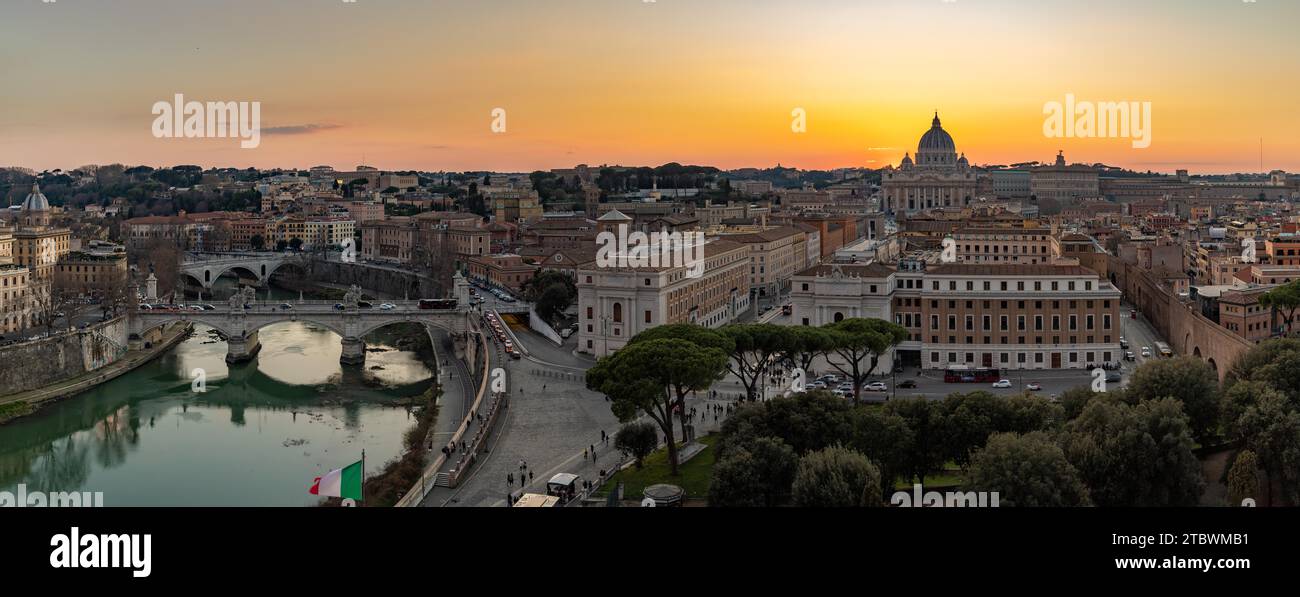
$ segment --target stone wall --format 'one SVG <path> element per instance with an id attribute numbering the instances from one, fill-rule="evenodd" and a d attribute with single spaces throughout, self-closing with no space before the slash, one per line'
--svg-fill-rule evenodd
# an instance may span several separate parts
<path id="1" fill-rule="evenodd" d="M 1183 302 L 1142 268 L 1112 257 L 1109 264 L 1110 279 L 1124 292 L 1125 299 L 1135 306 L 1162 337 L 1166 338 L 1175 354 L 1194 356 L 1210 364 L 1222 381 L 1233 363 L 1255 345 L 1200 314 L 1192 305 Z"/>
<path id="2" fill-rule="evenodd" d="M 6 363 L 4 375 L 0 375 L 0 396 L 32 390 L 95 370 L 114 362 L 123 356 L 127 345 L 128 325 L 125 316 L 77 331 L 38 341 L 12 345 L 0 349 L 0 362 Z"/>
<path id="3" fill-rule="evenodd" d="M 407 297 L 411 299 L 424 298 L 439 298 L 450 295 L 450 288 L 442 289 L 429 277 L 411 272 L 407 272 L 386 268 L 369 266 L 361 263 L 345 263 L 334 261 L 315 261 L 311 267 L 310 278 L 314 281 L 345 287 L 356 284 L 369 291 L 374 291 L 398 299 Z"/>

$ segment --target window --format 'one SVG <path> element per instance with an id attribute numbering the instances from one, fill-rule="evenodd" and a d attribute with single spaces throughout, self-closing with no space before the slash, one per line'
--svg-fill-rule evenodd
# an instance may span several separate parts
<path id="1" fill-rule="evenodd" d="M 593 317 L 593 308 L 589 305 L 586 310 L 586 318 L 588 319 L 592 319 Z"/>
<path id="2" fill-rule="evenodd" d="M 647 323 L 651 323 L 652 321 L 652 313 L 649 309 L 644 312 L 644 322 Z"/>
<path id="3" fill-rule="evenodd" d="M 613 321 L 616 323 L 622 323 L 622 308 L 621 303 L 614 303 L 613 310 Z"/>

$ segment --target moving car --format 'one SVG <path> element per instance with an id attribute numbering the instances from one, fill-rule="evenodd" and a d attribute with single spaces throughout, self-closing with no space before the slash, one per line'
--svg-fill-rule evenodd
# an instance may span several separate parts
<path id="1" fill-rule="evenodd" d="M 393 310 L 397 307 L 396 306 L 390 303 L 384 303 L 380 305 L 379 304 L 379 309 L 384 310 Z"/>
<path id="2" fill-rule="evenodd" d="M 1007 389 L 1012 387 L 1011 381 L 1006 379 L 1002 379 L 992 384 L 992 388 Z"/>
<path id="3" fill-rule="evenodd" d="M 282 310 L 289 310 L 294 309 L 292 305 L 288 303 L 281 303 L 278 307 Z"/>
<path id="4" fill-rule="evenodd" d="M 863 389 L 867 391 L 876 392 L 884 392 L 888 391 L 887 385 L 882 382 L 878 381 L 876 382 L 872 382 L 866 385 Z"/>
<path id="5" fill-rule="evenodd" d="M 1135 361 L 1135 355 L 1131 350 L 1125 352 L 1125 359 L 1129 361 Z"/>
<path id="6" fill-rule="evenodd" d="M 1105 377 L 1105 381 L 1109 383 L 1117 383 L 1122 381 L 1122 376 L 1119 372 L 1111 371 L 1106 373 Z"/>
<path id="7" fill-rule="evenodd" d="M 1150 358 L 1152 355 L 1150 347 L 1144 346 L 1141 350 L 1141 356 L 1145 358 Z"/>
<path id="8" fill-rule="evenodd" d="M 1026 390 L 1031 391 L 1041 391 L 1042 388 L 1040 384 L 1036 383 L 1030 383 L 1026 385 Z"/>
<path id="9" fill-rule="evenodd" d="M 900 389 L 913 389 L 918 387 L 917 382 L 913 380 L 905 380 L 898 383 L 896 387 Z"/>
<path id="10" fill-rule="evenodd" d="M 341 303 L 337 303 L 332 307 L 336 310 L 340 311 L 344 311 L 345 310 L 345 306 Z"/>

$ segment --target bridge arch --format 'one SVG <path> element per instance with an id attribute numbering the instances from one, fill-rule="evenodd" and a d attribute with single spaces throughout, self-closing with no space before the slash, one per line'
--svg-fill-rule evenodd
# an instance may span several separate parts
<path id="1" fill-rule="evenodd" d="M 259 285 L 265 278 L 261 276 L 255 270 L 257 265 L 247 264 L 229 264 L 220 267 L 215 270 L 209 270 L 205 269 L 205 278 L 208 272 L 216 271 L 216 274 L 205 284 L 209 286 L 221 277 L 228 273 L 236 273 L 236 275 L 241 275 L 237 272 L 245 272 L 252 278 L 258 281 Z"/>
<path id="2" fill-rule="evenodd" d="M 261 266 L 265 274 L 263 279 L 268 280 L 276 273 L 283 268 L 287 267 L 298 270 L 305 275 L 308 271 L 304 264 L 297 260 L 291 259 L 284 259 L 279 261 L 271 262 L 268 266 L 267 262 L 262 263 Z"/>

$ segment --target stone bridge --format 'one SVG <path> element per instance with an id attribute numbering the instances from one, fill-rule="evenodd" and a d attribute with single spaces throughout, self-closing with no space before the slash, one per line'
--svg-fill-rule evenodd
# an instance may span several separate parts
<path id="1" fill-rule="evenodd" d="M 129 315 L 129 332 L 134 337 L 142 337 L 150 330 L 172 322 L 183 321 L 206 325 L 218 330 L 227 340 L 229 348 L 226 361 L 234 363 L 250 360 L 260 347 L 257 336 L 258 330 L 269 325 L 291 321 L 303 321 L 330 329 L 341 337 L 343 346 L 341 362 L 351 365 L 362 364 L 365 358 L 364 337 L 375 330 L 392 324 L 406 322 L 420 323 L 427 328 L 443 329 L 458 338 L 478 328 L 478 312 L 463 306 L 453 310 L 419 309 L 419 301 L 393 301 L 394 309 L 356 308 L 340 309 L 335 301 L 298 301 L 287 303 L 259 302 L 242 309 L 232 309 L 223 304 L 210 311 L 148 309 L 134 310 Z"/>
<path id="2" fill-rule="evenodd" d="M 209 290 L 219 277 L 226 273 L 235 273 L 243 279 L 255 281 L 257 286 L 262 286 L 281 266 L 290 265 L 305 269 L 307 257 L 300 254 L 272 252 L 245 252 L 241 253 L 188 253 L 179 270 L 181 274 L 189 276 L 204 288 Z"/>

